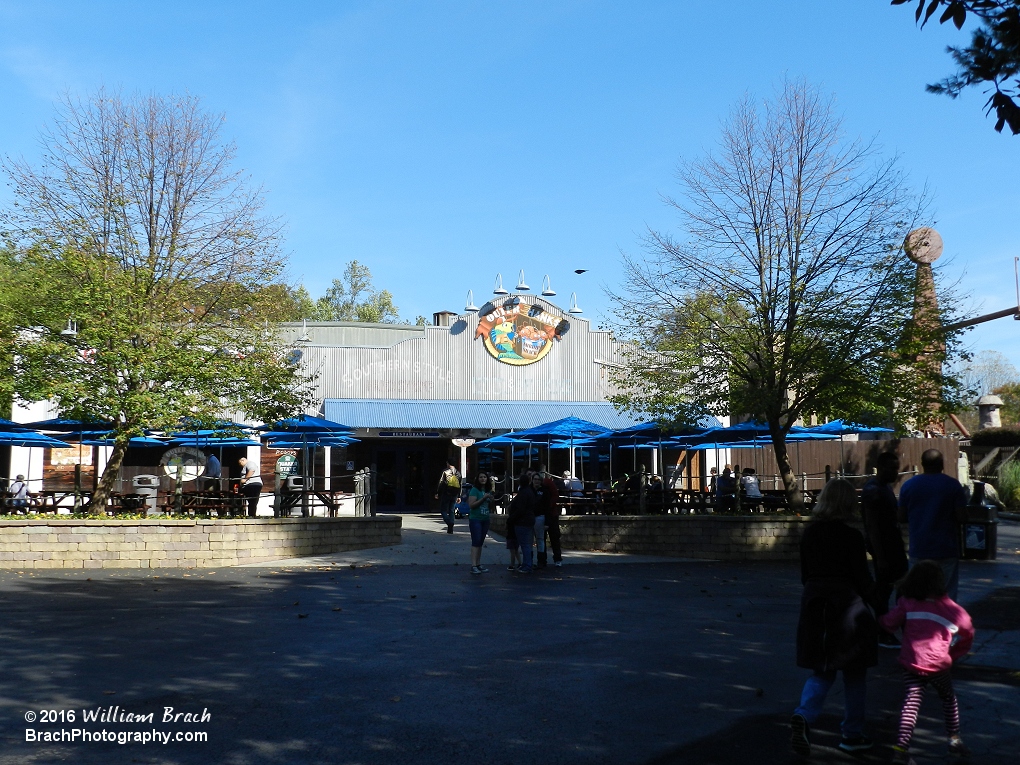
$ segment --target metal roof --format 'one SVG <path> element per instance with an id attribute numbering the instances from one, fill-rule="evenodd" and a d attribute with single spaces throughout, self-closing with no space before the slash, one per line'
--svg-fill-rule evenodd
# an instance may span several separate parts
<path id="1" fill-rule="evenodd" d="M 300 342 L 302 348 L 318 347 L 371 348 L 390 348 L 409 340 L 422 340 L 427 332 L 424 327 L 408 325 L 377 323 L 351 322 L 289 322 L 276 325 L 283 345 L 290 345 Z M 304 341 L 298 340 L 303 334 L 308 338 Z"/>
<path id="2" fill-rule="evenodd" d="M 620 413 L 609 402 L 503 401 L 369 399 L 328 399 L 324 401 L 324 416 L 354 428 L 395 429 L 488 429 L 502 431 L 521 430 L 572 416 L 613 429 L 631 426 L 639 422 L 630 416 Z"/>

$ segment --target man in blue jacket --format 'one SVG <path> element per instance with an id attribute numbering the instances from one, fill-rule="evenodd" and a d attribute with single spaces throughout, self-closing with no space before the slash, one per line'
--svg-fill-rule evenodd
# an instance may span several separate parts
<path id="1" fill-rule="evenodd" d="M 951 599 L 957 600 L 959 576 L 960 538 L 959 526 L 967 519 L 966 496 L 961 483 L 943 473 L 944 465 L 943 455 L 938 450 L 928 449 L 921 456 L 923 472 L 907 481 L 901 489 L 899 499 L 900 520 L 909 523 L 909 556 L 911 566 L 924 559 L 936 560 L 942 568 L 946 579 L 947 593 Z"/>

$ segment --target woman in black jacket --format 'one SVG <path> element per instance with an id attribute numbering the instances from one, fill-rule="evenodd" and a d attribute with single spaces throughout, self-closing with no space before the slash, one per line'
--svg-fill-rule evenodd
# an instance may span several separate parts
<path id="1" fill-rule="evenodd" d="M 800 703 L 791 720 L 791 743 L 795 753 L 805 757 L 810 754 L 809 731 L 819 715 L 838 671 L 843 673 L 845 708 L 840 749 L 847 752 L 864 751 L 873 745 L 863 733 L 866 690 L 866 669 L 877 664 L 877 628 L 874 616 L 867 604 L 874 584 L 867 566 L 865 542 L 861 533 L 845 523 L 854 517 L 858 505 L 856 490 L 847 480 L 835 479 L 826 484 L 818 499 L 811 523 L 804 532 L 800 545 L 802 581 L 804 585 L 797 635 L 797 665 L 814 671 L 804 685 Z"/>
<path id="2" fill-rule="evenodd" d="M 535 473 L 528 475 L 527 482 L 522 480 L 520 489 L 511 501 L 508 510 L 507 524 L 514 528 L 516 537 L 520 545 L 522 554 L 522 566 L 519 570 L 520 573 L 530 573 L 533 569 L 532 545 L 534 540 L 535 519 L 542 503 L 542 476 Z"/>

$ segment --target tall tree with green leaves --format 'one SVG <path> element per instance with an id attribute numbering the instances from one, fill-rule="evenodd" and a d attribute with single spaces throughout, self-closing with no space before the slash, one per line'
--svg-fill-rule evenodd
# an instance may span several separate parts
<path id="1" fill-rule="evenodd" d="M 984 87 L 989 94 L 985 109 L 996 114 L 995 130 L 1001 132 L 1006 125 L 1014 136 L 1020 133 L 1020 106 L 1016 99 L 1020 98 L 1020 0 L 891 0 L 892 6 L 916 2 L 915 19 L 922 27 L 940 10 L 939 22 L 943 24 L 950 21 L 960 30 L 966 22 L 968 15 L 977 18 L 977 27 L 972 31 L 970 44 L 965 47 L 950 46 L 948 50 L 959 70 L 940 82 L 926 86 L 928 91 L 956 98 L 967 88 Z"/>
<path id="2" fill-rule="evenodd" d="M 927 322 L 913 323 L 915 268 L 902 251 L 905 235 L 918 221 L 922 210 L 892 160 L 879 160 L 871 145 L 846 140 L 831 102 L 805 83 L 787 83 L 776 99 L 759 108 L 750 97 L 738 105 L 723 128 L 717 152 L 679 166 L 683 198 L 666 200 L 681 216 L 683 235 L 649 230 L 644 255 L 625 256 L 626 279 L 615 296 L 619 318 L 618 333 L 629 342 L 625 367 L 614 375 L 623 392 L 612 398 L 620 407 L 664 421 L 694 422 L 702 414 L 747 416 L 767 422 L 789 501 L 796 507 L 802 502 L 785 441 L 792 425 L 810 413 L 867 422 L 895 417 L 900 423 L 929 422 L 934 409 L 952 407 L 957 386 L 937 362 L 958 352 L 956 343 Z"/>
<path id="3" fill-rule="evenodd" d="M 284 263 L 279 247 L 280 223 L 263 215 L 263 192 L 232 166 L 235 148 L 221 137 L 222 117 L 205 113 L 191 96 L 145 96 L 126 99 L 101 91 L 86 100 L 65 99 L 51 128 L 42 134 L 43 159 L 35 165 L 19 159 L 6 159 L 2 165 L 14 183 L 15 204 L 5 212 L 5 223 L 16 239 L 14 258 L 18 279 L 1 290 L 17 336 L 13 367 L 14 392 L 24 401 L 51 400 L 62 416 L 112 423 L 113 450 L 91 505 L 100 512 L 105 506 L 131 438 L 149 429 L 181 430 L 183 421 L 209 423 L 233 411 L 269 422 L 301 411 L 307 403 L 307 381 L 288 359 L 273 330 Z"/>
<path id="4" fill-rule="evenodd" d="M 324 295 L 317 300 L 312 318 L 318 321 L 348 321 L 382 323 L 399 323 L 399 310 L 393 303 L 392 294 L 386 290 L 377 290 L 373 287 L 371 269 L 354 259 L 346 265 L 341 279 L 335 279 Z"/>

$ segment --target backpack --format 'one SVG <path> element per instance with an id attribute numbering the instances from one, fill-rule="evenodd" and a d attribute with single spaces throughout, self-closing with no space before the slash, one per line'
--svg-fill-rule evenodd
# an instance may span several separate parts
<path id="1" fill-rule="evenodd" d="M 445 486 L 450 489 L 455 489 L 459 490 L 461 487 L 461 483 L 458 474 L 452 470 L 445 473 Z"/>

